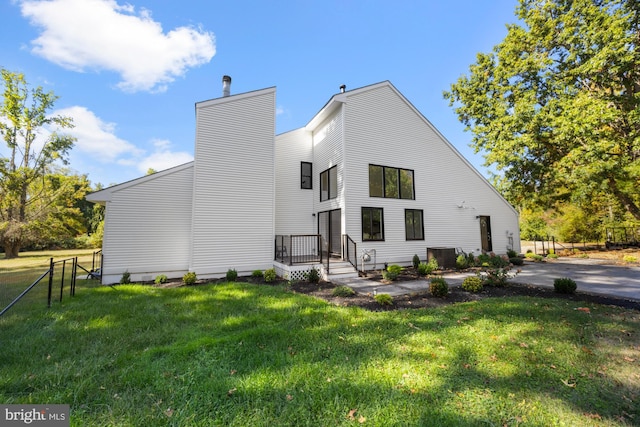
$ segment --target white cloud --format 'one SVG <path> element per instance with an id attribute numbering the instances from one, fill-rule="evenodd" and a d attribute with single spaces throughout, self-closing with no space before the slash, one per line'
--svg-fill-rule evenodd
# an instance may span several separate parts
<path id="1" fill-rule="evenodd" d="M 67 116 L 73 118 L 74 128 L 70 129 L 65 129 L 64 132 L 73 135 L 77 140 L 74 148 L 92 156 L 97 162 L 106 163 L 114 162 L 121 157 L 137 157 L 143 155 L 144 151 L 139 149 L 134 145 L 116 136 L 115 132 L 116 128 L 115 124 L 104 122 L 91 111 L 82 106 L 74 106 L 68 108 L 57 110 L 55 115 Z"/>
<path id="2" fill-rule="evenodd" d="M 158 140 L 160 139 L 152 141 L 155 148 L 154 152 L 139 161 L 138 166 L 138 170 L 142 173 L 146 173 L 149 168 L 159 171 L 192 161 L 193 157 L 190 153 L 184 152 L 174 152 L 170 151 L 171 146 L 171 142 L 167 140 Z"/>
<path id="3" fill-rule="evenodd" d="M 56 0 L 42 1 L 28 0 L 21 3 L 22 14 L 42 30 L 38 38 L 32 41 L 34 53 L 65 68 L 77 71 L 106 69 L 119 73 L 123 80 L 117 86 L 126 91 L 164 91 L 169 83 L 186 73 L 187 69 L 209 62 L 216 52 L 214 34 L 190 27 L 178 27 L 165 34 L 160 23 L 153 20 L 150 11 L 143 9 L 136 14 L 133 5 L 120 5 L 114 0 Z"/>

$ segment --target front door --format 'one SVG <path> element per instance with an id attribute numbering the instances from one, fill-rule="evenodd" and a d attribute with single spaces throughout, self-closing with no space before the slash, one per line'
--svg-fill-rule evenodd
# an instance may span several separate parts
<path id="1" fill-rule="evenodd" d="M 341 246 L 341 212 L 340 208 L 335 210 L 320 212 L 318 215 L 318 233 L 323 237 L 324 241 L 327 245 L 330 255 L 335 256 L 341 256 L 342 249 Z"/>
<path id="2" fill-rule="evenodd" d="M 479 216 L 480 224 L 481 237 L 482 251 L 485 252 L 492 252 L 492 242 L 491 231 L 490 216 Z"/>

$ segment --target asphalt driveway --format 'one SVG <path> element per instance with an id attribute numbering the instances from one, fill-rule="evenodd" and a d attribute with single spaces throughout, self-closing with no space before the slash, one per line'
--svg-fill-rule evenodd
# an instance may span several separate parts
<path id="1" fill-rule="evenodd" d="M 554 278 L 569 277 L 577 283 L 579 291 L 618 297 L 640 301 L 640 267 L 636 265 L 612 265 L 603 260 L 593 259 L 559 258 L 560 259 L 544 262 L 526 262 L 524 266 L 520 267 L 522 270 L 512 282 L 531 284 L 541 286 L 553 287 Z"/>

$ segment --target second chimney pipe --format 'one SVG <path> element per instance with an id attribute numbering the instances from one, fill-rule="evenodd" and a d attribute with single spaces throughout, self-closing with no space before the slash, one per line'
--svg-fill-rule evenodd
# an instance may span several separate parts
<path id="1" fill-rule="evenodd" d="M 231 81 L 231 77 L 227 75 L 224 75 L 222 79 L 223 85 L 223 96 L 226 97 L 230 95 L 230 89 Z"/>

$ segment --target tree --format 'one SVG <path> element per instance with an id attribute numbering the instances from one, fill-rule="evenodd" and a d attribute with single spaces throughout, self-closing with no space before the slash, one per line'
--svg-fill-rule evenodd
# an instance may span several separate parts
<path id="1" fill-rule="evenodd" d="M 512 203 L 521 206 L 553 207 L 557 202 L 584 204 L 604 194 L 610 194 L 617 205 L 640 221 L 640 3 L 635 0 L 520 0 L 516 13 L 522 24 L 510 24 L 505 39 L 488 54 L 478 54 L 476 63 L 470 66 L 470 75 L 461 77 L 444 95 L 454 107 L 459 118 L 473 134 L 472 145 L 477 152 L 484 152 L 486 164 L 496 167 L 495 183 Z"/>
<path id="2" fill-rule="evenodd" d="M 4 248 L 6 258 L 17 257 L 22 246 L 36 239 L 50 213 L 54 212 L 56 198 L 65 190 L 66 186 L 60 186 L 52 173 L 57 162 L 67 164 L 67 155 L 76 140 L 70 136 L 58 133 L 50 128 L 70 128 L 74 125 L 69 117 L 47 115 L 58 98 L 51 92 L 46 92 L 40 87 L 31 90 L 22 73 L 15 73 L 2 69 L 1 72 L 4 89 L 0 111 L 0 132 L 9 150 L 9 157 L 0 157 L 0 242 Z"/>

